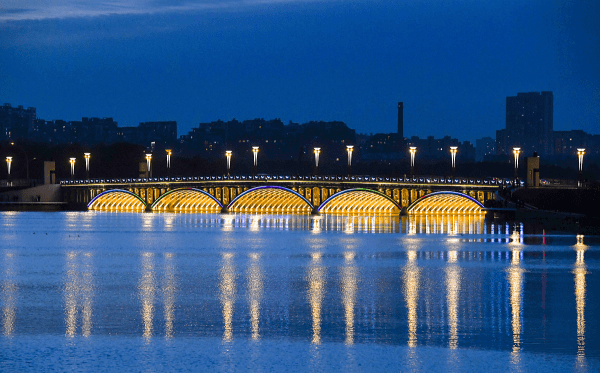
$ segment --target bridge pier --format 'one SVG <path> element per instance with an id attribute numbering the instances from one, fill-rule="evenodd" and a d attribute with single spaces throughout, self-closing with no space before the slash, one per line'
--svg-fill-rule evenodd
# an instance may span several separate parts
<path id="1" fill-rule="evenodd" d="M 229 212 L 228 208 L 225 206 L 223 206 L 221 210 L 221 213 L 224 214 L 228 214 Z"/>
<path id="2" fill-rule="evenodd" d="M 320 215 L 320 213 L 318 209 L 319 208 L 315 206 L 315 208 L 314 206 L 311 212 L 311 215 Z"/>

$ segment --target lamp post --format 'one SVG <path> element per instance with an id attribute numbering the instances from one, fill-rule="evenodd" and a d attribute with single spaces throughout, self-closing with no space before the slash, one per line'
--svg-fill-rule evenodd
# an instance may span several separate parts
<path id="1" fill-rule="evenodd" d="M 581 187 L 583 183 L 583 160 L 585 153 L 585 148 L 579 148 L 577 149 L 578 159 L 578 186 Z"/>
<path id="2" fill-rule="evenodd" d="M 228 177 L 230 175 L 230 171 L 231 161 L 232 151 L 228 150 L 226 151 L 227 167 L 227 173 Z"/>
<path id="3" fill-rule="evenodd" d="M 145 156 L 147 163 L 147 170 L 148 178 L 150 178 L 152 177 L 151 162 L 152 158 L 152 154 L 148 153 Z"/>
<path id="4" fill-rule="evenodd" d="M 171 165 L 171 160 L 172 150 L 170 149 L 165 149 L 166 153 L 166 159 L 167 169 L 170 169 Z"/>
<path id="5" fill-rule="evenodd" d="M 12 157 L 11 156 L 7 156 L 6 159 L 8 171 L 8 174 L 10 177 L 11 171 Z"/>
<path id="6" fill-rule="evenodd" d="M 257 173 L 257 156 L 259 151 L 259 147 L 258 146 L 254 146 L 252 147 L 253 157 L 253 161 L 254 159 L 253 166 L 253 175 L 254 177 Z"/>
<path id="7" fill-rule="evenodd" d="M 8 179 L 10 179 L 11 170 L 12 158 L 11 156 L 7 156 L 6 159 L 8 171 Z"/>
<path id="8" fill-rule="evenodd" d="M 521 148 L 519 147 L 513 147 L 514 161 L 515 168 L 514 169 L 514 177 L 515 181 L 518 180 L 518 167 L 519 155 L 521 151 Z"/>
<path id="9" fill-rule="evenodd" d="M 408 148 L 411 156 L 411 175 L 414 176 L 415 158 L 416 150 L 417 152 L 417 147 L 412 146 Z"/>
<path id="10" fill-rule="evenodd" d="M 27 153 L 22 147 L 18 146 L 15 147 L 18 148 L 24 153 L 26 164 L 26 178 L 29 185 L 29 162 Z M 11 146 L 15 146 L 15 143 L 13 142 L 10 143 Z"/>
<path id="11" fill-rule="evenodd" d="M 75 166 L 76 158 L 73 158 L 73 157 L 69 159 L 69 161 L 71 168 L 71 177 L 73 180 L 74 176 Z"/>
<path id="12" fill-rule="evenodd" d="M 165 149 L 166 155 L 167 174 L 167 176 L 170 176 L 171 160 L 172 150 L 170 149 Z"/>
<path id="13" fill-rule="evenodd" d="M 451 146 L 450 149 L 451 156 L 452 172 L 452 176 L 456 175 L 455 174 L 456 166 L 456 156 L 458 147 L 456 146 Z"/>
<path id="14" fill-rule="evenodd" d="M 86 179 L 89 179 L 89 163 L 91 155 L 91 153 L 84 153 L 84 157 L 86 166 Z"/>
<path id="15" fill-rule="evenodd" d="M 353 145 L 347 145 L 346 147 L 348 155 L 348 176 L 351 176 L 352 172 L 352 159 Z"/>
<path id="16" fill-rule="evenodd" d="M 319 158 L 321 149 L 320 147 L 316 147 L 314 148 L 315 162 L 315 174 L 318 174 Z"/>

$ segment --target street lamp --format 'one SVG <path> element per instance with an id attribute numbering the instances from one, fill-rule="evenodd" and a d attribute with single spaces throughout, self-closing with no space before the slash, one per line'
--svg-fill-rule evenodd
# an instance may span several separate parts
<path id="1" fill-rule="evenodd" d="M 12 157 L 11 156 L 7 156 L 6 159 L 8 171 L 8 175 L 10 176 L 11 170 Z"/>
<path id="2" fill-rule="evenodd" d="M 452 164 L 452 174 L 454 175 L 456 167 L 456 156 L 458 147 L 456 146 L 451 146 L 450 148 Z"/>
<path id="3" fill-rule="evenodd" d="M 151 166 L 152 155 L 151 153 L 147 153 L 145 156 L 147 163 L 147 168 L 148 178 L 150 178 L 152 177 Z"/>
<path id="4" fill-rule="evenodd" d="M 353 145 L 347 145 L 346 147 L 348 155 L 348 175 L 350 176 L 352 172 L 351 171 L 352 159 Z"/>
<path id="5" fill-rule="evenodd" d="M 89 162 L 91 155 L 91 153 L 84 153 L 85 162 L 86 166 L 86 178 L 89 179 Z"/>
<path id="6" fill-rule="evenodd" d="M 169 170 L 171 166 L 171 160 L 172 150 L 170 149 L 165 149 L 166 154 L 166 158 L 167 168 Z"/>
<path id="7" fill-rule="evenodd" d="M 411 156 L 411 174 L 414 175 L 415 158 L 416 150 L 417 152 L 417 147 L 412 146 L 408 148 Z"/>
<path id="8" fill-rule="evenodd" d="M 230 173 L 230 169 L 231 161 L 232 151 L 228 150 L 226 151 L 227 165 L 227 174 L 229 177 Z"/>
<path id="9" fill-rule="evenodd" d="M 321 149 L 320 147 L 316 147 L 314 148 L 315 162 L 315 174 L 317 174 L 318 173 L 319 157 Z"/>
<path id="10" fill-rule="evenodd" d="M 69 161 L 71 168 L 71 178 L 74 178 L 74 174 L 76 158 L 70 158 Z"/>
<path id="11" fill-rule="evenodd" d="M 582 185 L 583 177 L 583 172 L 582 174 L 583 168 L 583 160 L 585 153 L 585 148 L 578 148 L 577 151 L 579 164 L 577 165 L 579 166 L 578 169 L 579 171 L 578 176 L 578 186 L 580 186 Z"/>
<path id="12" fill-rule="evenodd" d="M 253 175 L 256 175 L 257 171 L 257 156 L 259 151 L 259 147 L 257 146 L 253 146 L 252 149 L 254 162 L 253 165 Z"/>
<path id="13" fill-rule="evenodd" d="M 521 151 L 521 148 L 519 147 L 513 147 L 514 161 L 515 166 L 514 171 L 514 175 L 515 181 L 518 177 L 518 165 L 519 155 Z"/>

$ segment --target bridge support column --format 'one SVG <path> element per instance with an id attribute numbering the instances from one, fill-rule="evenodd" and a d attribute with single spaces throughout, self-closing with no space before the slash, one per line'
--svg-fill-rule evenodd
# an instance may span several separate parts
<path id="1" fill-rule="evenodd" d="M 145 212 L 149 213 L 153 212 L 153 211 L 150 205 L 146 206 L 146 207 L 144 211 Z"/>
<path id="2" fill-rule="evenodd" d="M 221 210 L 221 213 L 224 214 L 228 214 L 229 212 L 228 208 L 225 206 L 223 206 Z"/>
<path id="3" fill-rule="evenodd" d="M 313 207 L 313 208 L 311 212 L 311 215 L 319 215 L 320 213 L 318 209 L 318 206 L 317 206 Z"/>

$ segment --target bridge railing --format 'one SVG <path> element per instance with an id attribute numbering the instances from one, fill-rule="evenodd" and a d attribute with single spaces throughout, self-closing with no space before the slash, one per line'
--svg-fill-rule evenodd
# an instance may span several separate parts
<path id="1" fill-rule="evenodd" d="M 357 183 L 393 183 L 416 184 L 437 184 L 470 185 L 503 186 L 509 187 L 516 186 L 516 181 L 505 178 L 478 178 L 422 176 L 402 177 L 376 176 L 363 175 L 353 176 L 325 175 L 295 176 L 285 175 L 226 175 L 223 176 L 168 177 L 142 178 L 89 179 L 61 180 L 60 184 L 66 186 L 71 186 L 93 184 L 132 184 L 147 183 L 151 184 L 155 183 L 225 181 L 262 181 L 266 182 L 281 181 L 285 182 L 302 181 L 346 182 Z"/>

